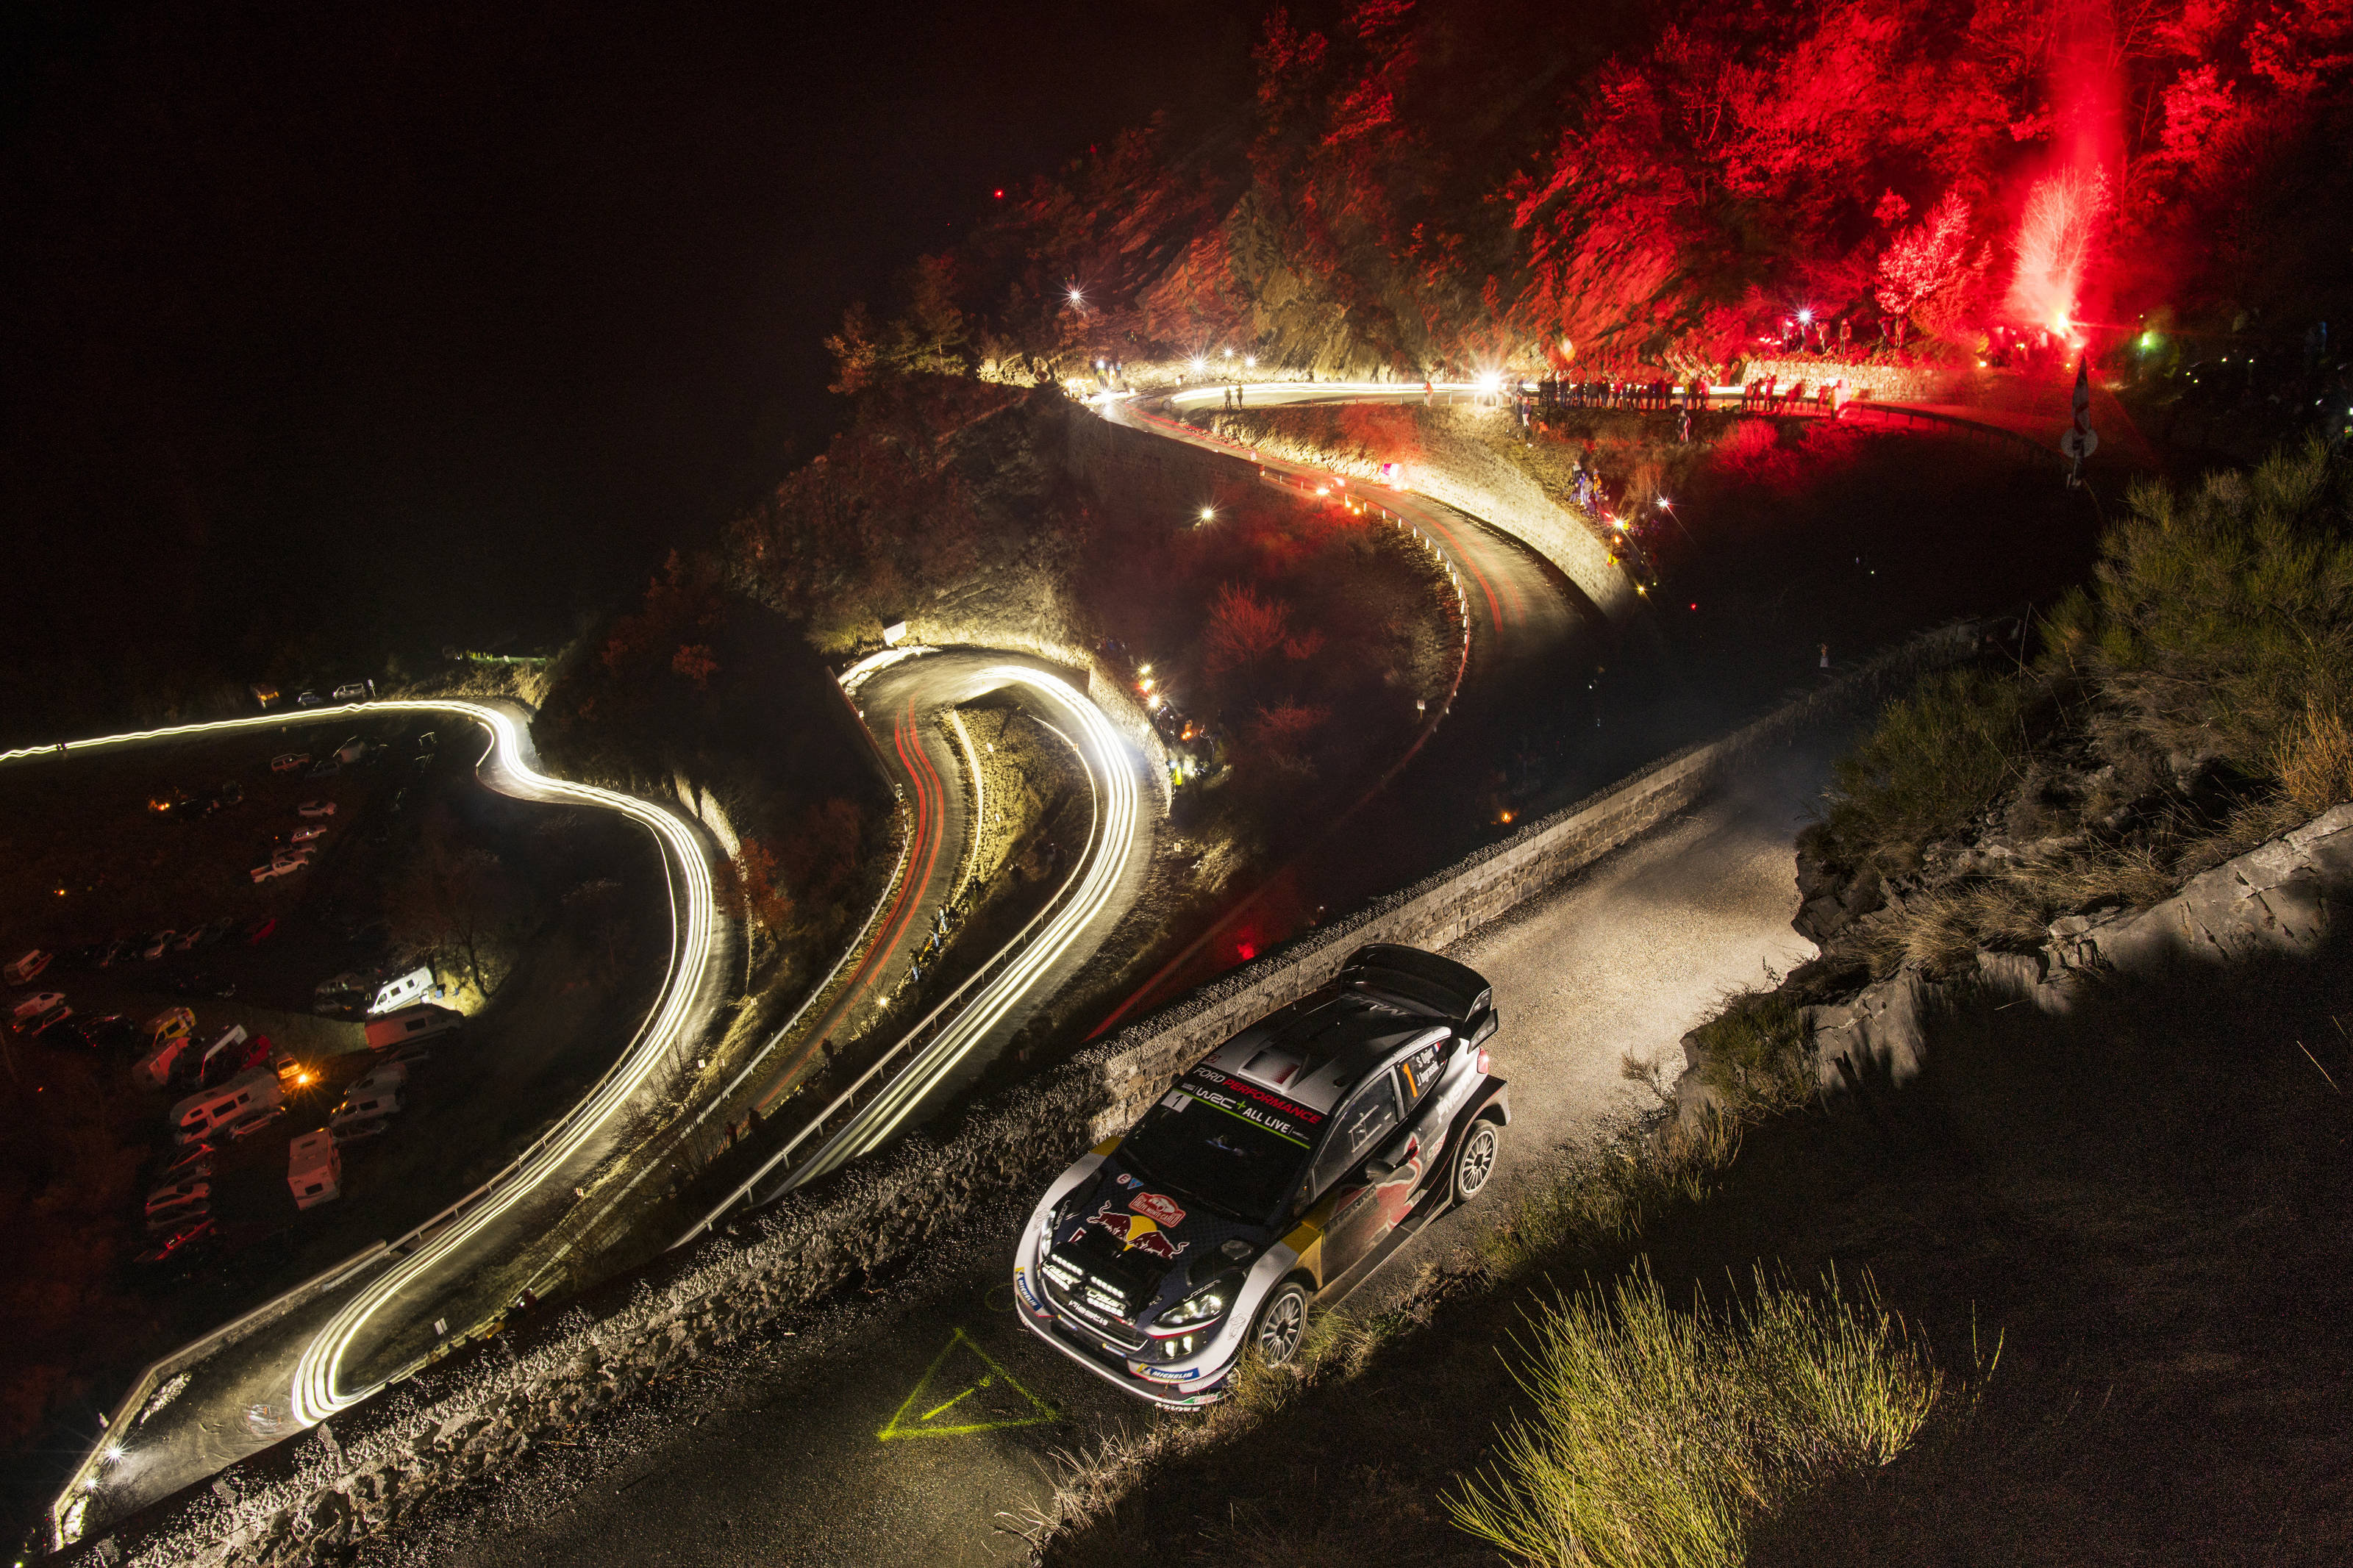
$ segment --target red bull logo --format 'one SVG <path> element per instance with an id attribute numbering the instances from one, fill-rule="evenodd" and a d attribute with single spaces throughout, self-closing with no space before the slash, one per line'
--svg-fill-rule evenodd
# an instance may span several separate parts
<path id="1" fill-rule="evenodd" d="M 1164 1261 L 1172 1261 L 1188 1247 L 1188 1243 L 1172 1240 L 1166 1233 L 1160 1222 L 1145 1214 L 1114 1212 L 1111 1205 L 1107 1204 L 1088 1221 L 1105 1229 L 1121 1238 L 1124 1250 L 1138 1250 Z"/>

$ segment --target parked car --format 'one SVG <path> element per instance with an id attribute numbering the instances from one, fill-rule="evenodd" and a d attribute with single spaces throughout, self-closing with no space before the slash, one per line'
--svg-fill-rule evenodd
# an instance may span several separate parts
<path id="1" fill-rule="evenodd" d="M 31 1038 L 56 1043 L 78 1043 L 71 1032 L 71 1021 L 74 1017 L 74 1008 L 62 1005 L 35 1020 L 26 1027 Z"/>
<path id="2" fill-rule="evenodd" d="M 167 929 L 152 934 L 141 950 L 141 957 L 150 961 L 158 960 L 171 945 L 177 935 L 175 931 Z"/>
<path id="3" fill-rule="evenodd" d="M 322 838 L 329 831 L 324 826 L 311 826 L 300 828 L 294 831 L 290 840 L 292 844 L 299 845 L 314 842 Z"/>
<path id="4" fill-rule="evenodd" d="M 371 749 L 368 742 L 362 737 L 354 735 L 347 739 L 333 754 L 335 761 L 344 765 L 355 765 L 367 756 Z"/>
<path id="5" fill-rule="evenodd" d="M 19 1000 L 12 1007 L 11 1021 L 21 1027 L 30 1024 L 44 1015 L 65 1005 L 65 994 L 61 992 L 49 991 L 33 994 Z"/>
<path id="6" fill-rule="evenodd" d="M 304 709 L 323 706 L 323 700 L 315 691 L 306 690 L 300 693 L 296 699 L 296 705 Z"/>
<path id="7" fill-rule="evenodd" d="M 249 875 L 253 883 L 259 884 L 290 873 L 300 868 L 299 863 L 283 862 L 274 859 L 264 864 L 250 868 Z"/>
<path id="8" fill-rule="evenodd" d="M 188 1175 L 175 1182 L 161 1185 L 149 1194 L 145 1201 L 145 1213 L 151 1219 L 156 1215 L 190 1203 L 208 1201 L 211 1186 L 208 1177 Z"/>
<path id="9" fill-rule="evenodd" d="M 133 1259 L 141 1265 L 153 1266 L 179 1260 L 195 1250 L 212 1236 L 215 1228 L 213 1220 L 207 1215 L 184 1226 L 164 1237 Z"/>
<path id="10" fill-rule="evenodd" d="M 223 1133 L 229 1142 L 238 1142 L 265 1129 L 286 1112 L 286 1107 L 279 1106 L 259 1107 L 243 1113 L 222 1128 Z"/>
<path id="11" fill-rule="evenodd" d="M 388 1131 L 393 1118 L 387 1114 L 370 1118 L 332 1124 L 330 1130 L 332 1136 L 338 1146 L 380 1135 Z"/>
<path id="12" fill-rule="evenodd" d="M 355 681 L 338 686 L 332 694 L 337 702 L 347 702 L 367 700 L 371 695 L 371 681 Z"/>
<path id="13" fill-rule="evenodd" d="M 82 1043 L 90 1049 L 122 1050 L 136 1045 L 140 1038 L 138 1031 L 131 1020 L 121 1014 L 105 1014 L 83 1017 L 78 1024 L 77 1032 Z"/>
<path id="14" fill-rule="evenodd" d="M 377 1121 L 399 1112 L 405 1106 L 397 1089 L 390 1088 L 375 1088 L 358 1092 L 347 1092 L 330 1117 L 330 1126 L 338 1130 L 359 1123 Z"/>
<path id="15" fill-rule="evenodd" d="M 160 1233 L 175 1231 L 193 1222 L 211 1217 L 208 1198 L 179 1204 L 150 1213 L 145 1219 L 145 1228 L 151 1237 Z"/>
<path id="16" fill-rule="evenodd" d="M 212 1157 L 216 1151 L 210 1143 L 199 1142 L 179 1151 L 159 1174 L 159 1183 L 167 1185 L 179 1181 L 208 1179 L 212 1173 Z"/>
<path id="17" fill-rule="evenodd" d="M 119 938 L 109 944 L 104 953 L 98 961 L 98 967 L 102 968 L 111 967 L 127 960 L 136 952 L 137 943 L 131 938 Z"/>
<path id="18" fill-rule="evenodd" d="M 204 938 L 206 927 L 200 926 L 181 932 L 171 943 L 172 950 L 184 952 L 193 951 Z"/>
<path id="19" fill-rule="evenodd" d="M 340 772 L 341 763 L 332 756 L 318 760 L 310 767 L 306 776 L 312 778 L 322 778 L 333 776 Z"/>
<path id="20" fill-rule="evenodd" d="M 237 984 L 208 972 L 197 972 L 182 976 L 174 982 L 171 988 L 175 994 L 191 996 L 204 995 L 222 999 L 232 997 L 237 992 Z"/>
<path id="21" fill-rule="evenodd" d="M 273 773 L 290 773 L 309 765 L 311 760 L 308 753 L 300 752 L 282 754 L 273 759 L 269 765 Z"/>
<path id="22" fill-rule="evenodd" d="M 159 1044 L 169 1038 L 186 1037 L 194 1031 L 195 1020 L 193 1012 L 185 1006 L 174 1006 L 164 1010 L 148 1020 L 142 1027 L 152 1041 Z"/>
<path id="23" fill-rule="evenodd" d="M 1485 1044 L 1498 1027 L 1488 983 L 1467 966 L 1411 948 L 1379 943 L 1358 950 L 1331 984 L 1245 1028 L 1193 1067 L 1131 1130 L 1075 1163 L 1046 1191 L 1018 1246 L 1012 1278 L 1018 1318 L 1044 1342 L 1124 1391 L 1164 1406 L 1195 1406 L 1222 1399 L 1246 1351 L 1279 1366 L 1298 1351 L 1311 1298 L 1348 1273 L 1409 1216 L 1480 1192 L 1492 1172 L 1508 1110 L 1506 1085 L 1492 1074 Z"/>
<path id="24" fill-rule="evenodd" d="M 36 949 L 27 952 L 7 964 L 5 971 L 0 971 L 0 978 L 9 984 L 26 984 L 45 971 L 52 961 L 52 953 Z"/>
<path id="25" fill-rule="evenodd" d="M 297 808 L 298 816 L 307 819 L 322 819 L 331 817 L 335 814 L 337 807 L 335 801 L 315 800 L 301 804 Z"/>

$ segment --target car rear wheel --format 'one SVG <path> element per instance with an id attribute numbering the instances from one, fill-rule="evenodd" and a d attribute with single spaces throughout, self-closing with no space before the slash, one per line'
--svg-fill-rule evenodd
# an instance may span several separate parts
<path id="1" fill-rule="evenodd" d="M 1486 1185 L 1493 1173 L 1499 1150 L 1501 1133 L 1499 1124 L 1492 1119 L 1481 1118 L 1467 1130 L 1453 1161 L 1451 1176 L 1454 1200 L 1458 1203 L 1467 1202 Z"/>
<path id="2" fill-rule="evenodd" d="M 1267 1367 L 1280 1367 L 1292 1360 L 1302 1342 L 1309 1293 L 1298 1279 L 1284 1280 L 1261 1307 L 1249 1342 Z"/>

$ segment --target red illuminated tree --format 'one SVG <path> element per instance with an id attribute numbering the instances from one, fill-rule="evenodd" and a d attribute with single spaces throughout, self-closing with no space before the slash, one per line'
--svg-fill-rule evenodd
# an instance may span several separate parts
<path id="1" fill-rule="evenodd" d="M 1971 244 L 1969 203 L 1957 192 L 1948 192 L 1924 220 L 1898 235 L 1879 257 L 1873 296 L 1883 310 L 1897 317 L 1911 317 L 1968 289 L 1981 271 L 1987 253 Z"/>

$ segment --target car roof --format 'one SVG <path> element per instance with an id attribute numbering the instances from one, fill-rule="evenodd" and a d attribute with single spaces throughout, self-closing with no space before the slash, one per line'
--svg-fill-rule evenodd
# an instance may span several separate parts
<path id="1" fill-rule="evenodd" d="M 1352 987 L 1325 987 L 1246 1028 L 1208 1058 L 1204 1064 L 1271 1089 L 1314 1110 L 1329 1111 L 1364 1076 L 1409 1043 L 1431 1033 L 1436 1025 L 1428 1016 Z"/>

